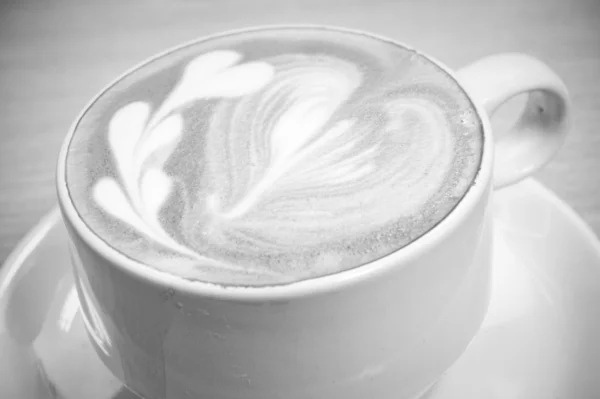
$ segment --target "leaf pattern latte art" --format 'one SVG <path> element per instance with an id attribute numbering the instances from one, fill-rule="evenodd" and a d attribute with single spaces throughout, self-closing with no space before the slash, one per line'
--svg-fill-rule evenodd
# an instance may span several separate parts
<path id="1" fill-rule="evenodd" d="M 374 83 L 367 85 L 360 65 L 337 57 L 318 54 L 283 54 L 245 63 L 243 53 L 231 50 L 218 50 L 198 56 L 187 64 L 179 80 L 162 102 L 154 107 L 143 101 L 134 101 L 122 107 L 113 115 L 108 128 L 108 143 L 118 175 L 101 177 L 94 185 L 93 196 L 96 204 L 108 214 L 172 254 L 195 263 L 189 275 L 248 275 L 281 281 L 303 275 L 322 274 L 325 269 L 334 271 L 381 255 L 391 245 L 383 243 L 390 220 L 419 217 L 422 208 L 441 186 L 453 161 L 455 139 L 449 128 L 443 105 L 417 83 L 392 88 Z M 202 167 L 197 170 L 174 171 L 167 167 L 176 150 L 191 153 Z M 178 223 L 164 224 L 165 209 L 178 205 Z M 203 107 L 208 116 L 194 125 L 189 119 L 195 107 Z M 195 146 L 186 143 L 186 135 L 202 135 Z M 356 237 L 367 237 L 370 241 L 362 247 L 356 247 Z"/>

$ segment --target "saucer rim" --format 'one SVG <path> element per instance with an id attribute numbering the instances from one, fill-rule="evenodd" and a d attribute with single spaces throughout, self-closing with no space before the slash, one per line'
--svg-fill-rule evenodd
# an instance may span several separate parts
<path id="1" fill-rule="evenodd" d="M 43 216 L 39 220 L 18 242 L 9 254 L 3 263 L 0 269 L 0 301 L 20 268 L 28 257 L 34 252 L 37 247 L 45 238 L 54 226 L 62 220 L 58 205 L 54 205 L 54 207 Z M 516 184 L 499 190 L 500 192 L 505 189 L 513 190 L 518 189 L 522 190 L 528 189 L 540 196 L 544 201 L 548 201 L 560 213 L 580 232 L 582 238 L 590 248 L 594 250 L 596 258 L 600 259 L 600 240 L 591 228 L 573 208 L 563 200 L 555 193 L 537 180 L 530 178 L 522 181 Z"/>

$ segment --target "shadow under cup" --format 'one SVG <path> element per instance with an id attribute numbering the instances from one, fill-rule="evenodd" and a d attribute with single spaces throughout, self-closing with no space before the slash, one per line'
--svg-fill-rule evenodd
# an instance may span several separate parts
<path id="1" fill-rule="evenodd" d="M 464 351 L 481 324 L 489 302 L 491 255 L 491 217 L 488 206 L 491 189 L 492 149 L 490 140 L 484 140 L 480 167 L 474 182 L 450 214 L 423 236 L 400 250 L 365 265 L 338 273 L 283 285 L 250 287 L 226 286 L 187 280 L 143 265 L 117 252 L 92 232 L 78 214 L 70 200 L 64 173 L 68 138 L 59 157 L 58 186 L 59 202 L 69 238 L 76 285 L 88 334 L 98 355 L 111 371 L 132 391 L 147 399 L 169 398 L 246 399 L 304 399 L 308 398 L 349 399 L 379 398 L 413 399 L 429 389 Z M 483 123 L 484 134 L 489 134 L 487 116 L 474 106 Z M 447 68 L 437 65 L 451 76 Z"/>

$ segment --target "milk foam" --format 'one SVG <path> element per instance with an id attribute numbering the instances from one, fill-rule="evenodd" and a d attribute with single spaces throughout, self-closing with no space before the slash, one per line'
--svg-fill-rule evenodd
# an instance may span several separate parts
<path id="1" fill-rule="evenodd" d="M 89 174 L 90 201 L 105 217 L 90 217 L 86 220 L 101 237 L 126 254 L 156 268 L 187 278 L 230 284 L 262 284 L 281 283 L 336 272 L 371 261 L 405 245 L 428 230 L 451 209 L 470 184 L 479 160 L 480 125 L 464 99 L 462 105 L 447 88 L 453 83 L 439 71 L 433 77 L 409 72 L 388 81 L 385 69 L 377 75 L 356 60 L 323 51 L 274 53 L 257 59 L 232 48 L 213 48 L 186 60 L 179 74 L 159 101 L 137 99 L 119 105 L 109 114 L 104 133 L 112 173 Z M 184 159 L 192 159 L 186 166 L 177 166 Z"/>

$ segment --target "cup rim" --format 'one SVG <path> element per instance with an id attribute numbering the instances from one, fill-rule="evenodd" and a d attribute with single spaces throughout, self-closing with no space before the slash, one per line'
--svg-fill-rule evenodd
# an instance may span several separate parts
<path id="1" fill-rule="evenodd" d="M 488 115 L 481 105 L 477 103 L 461 84 L 454 71 L 437 59 L 402 42 L 379 34 L 358 29 L 318 24 L 275 24 L 273 25 L 259 25 L 222 31 L 192 39 L 152 55 L 126 70 L 100 89 L 86 104 L 72 123 L 62 143 L 57 162 L 56 185 L 59 205 L 64 222 L 69 223 L 78 235 L 91 249 L 114 267 L 119 268 L 133 277 L 143 279 L 157 286 L 194 295 L 213 298 L 249 301 L 268 301 L 283 300 L 334 291 L 375 277 L 393 268 L 402 267 L 421 256 L 429 250 L 437 245 L 460 226 L 461 222 L 471 213 L 480 200 L 491 188 L 493 157 L 491 126 Z M 77 212 L 71 199 L 66 181 L 66 161 L 68 150 L 78 124 L 90 107 L 115 84 L 144 66 L 170 54 L 203 41 L 211 40 L 225 36 L 257 31 L 279 29 L 296 29 L 323 30 L 361 35 L 404 48 L 429 60 L 456 82 L 470 102 L 482 124 L 482 147 L 480 163 L 471 183 L 459 202 L 435 225 L 413 241 L 389 254 L 365 264 L 331 274 L 312 277 L 296 281 L 270 285 L 229 285 L 189 279 L 147 266 L 140 262 L 127 256 L 111 246 L 92 231 Z"/>

